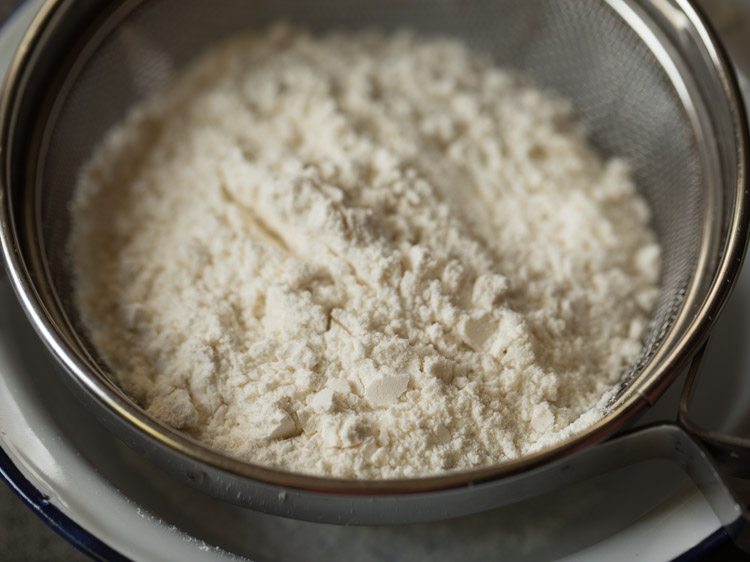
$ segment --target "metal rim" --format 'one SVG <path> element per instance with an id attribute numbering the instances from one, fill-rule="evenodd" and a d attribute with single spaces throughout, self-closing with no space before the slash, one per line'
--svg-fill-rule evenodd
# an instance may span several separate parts
<path id="1" fill-rule="evenodd" d="M 24 263 L 5 192 L 8 175 L 6 147 L 13 122 L 9 111 L 21 89 L 20 76 L 31 61 L 41 34 L 52 21 L 65 0 L 46 0 L 25 35 L 8 70 L 0 101 L 0 174 L 0 245 L 13 287 L 33 326 L 58 360 L 74 378 L 100 405 L 158 447 L 167 449 L 224 472 L 274 485 L 324 493 L 379 494 L 407 494 L 461 487 L 473 483 L 495 480 L 533 468 L 571 454 L 608 437 L 645 407 L 652 404 L 666 389 L 707 336 L 708 331 L 727 299 L 738 275 L 748 238 L 748 130 L 746 117 L 739 90 L 726 53 L 704 17 L 690 0 L 673 0 L 697 32 L 719 78 L 731 116 L 737 151 L 737 178 L 731 227 L 724 245 L 725 249 L 708 293 L 681 340 L 665 359 L 661 370 L 643 385 L 641 392 L 630 397 L 583 433 L 525 457 L 473 470 L 409 479 L 369 480 L 353 480 L 299 474 L 253 464 L 229 457 L 206 446 L 149 417 L 109 380 L 87 368 L 85 359 L 77 353 L 51 320 Z"/>

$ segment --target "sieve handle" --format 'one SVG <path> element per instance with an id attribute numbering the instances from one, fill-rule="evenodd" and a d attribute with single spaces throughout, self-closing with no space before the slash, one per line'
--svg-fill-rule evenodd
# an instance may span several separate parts
<path id="1" fill-rule="evenodd" d="M 750 481 L 737 479 L 750 479 L 750 439 L 717 432 L 705 428 L 690 418 L 690 406 L 707 344 L 704 344 L 691 362 L 681 397 L 676 424 L 661 424 L 655 428 L 666 436 L 658 449 L 651 448 L 651 454 L 671 460 L 683 468 L 696 484 L 737 546 L 750 553 Z M 623 438 L 634 440 L 636 447 L 649 447 L 649 439 L 643 434 L 654 428 L 635 430 Z"/>
<path id="2" fill-rule="evenodd" d="M 720 463 L 708 445 L 681 425 L 667 422 L 661 422 L 656 424 L 635 429 L 615 438 L 607 443 L 616 447 L 607 454 L 618 456 L 622 466 L 633 464 L 649 459 L 663 459 L 673 462 L 684 470 L 701 492 L 709 504 L 725 530 L 738 548 L 750 554 L 750 514 L 740 496 L 740 491 L 728 483 L 727 477 Z"/>
<path id="3" fill-rule="evenodd" d="M 683 390 L 676 422 L 661 422 L 628 430 L 602 444 L 583 449 L 544 473 L 544 481 L 553 489 L 609 472 L 620 467 L 639 463 L 651 459 L 663 459 L 674 463 L 683 469 L 700 490 L 721 523 L 725 531 L 739 548 L 750 554 L 750 481 L 739 478 L 750 478 L 750 440 L 705 429 L 690 418 L 690 405 L 705 349 L 705 344 L 692 360 Z"/>
<path id="4" fill-rule="evenodd" d="M 737 452 L 734 448 L 705 439 L 693 431 L 693 426 L 687 428 L 680 422 L 660 422 L 628 430 L 602 444 L 587 448 L 542 472 L 543 482 L 547 487 L 544 492 L 607 473 L 619 468 L 655 459 L 667 460 L 682 468 L 698 488 L 711 507 L 726 532 L 738 548 L 750 554 L 750 514 L 742 497 L 742 489 L 728 478 L 730 469 L 740 465 L 744 459 L 749 458 L 747 449 Z M 700 358 L 695 361 L 697 370 Z M 750 482 L 746 482 L 750 493 Z M 533 485 L 540 486 L 536 480 Z M 731 459 L 732 463 L 724 465 Z"/>
<path id="5" fill-rule="evenodd" d="M 695 422 L 690 415 L 690 406 L 694 393 L 697 378 L 706 348 L 706 344 L 703 346 L 692 360 L 683 389 L 678 414 L 678 424 L 684 428 L 688 433 L 699 440 L 712 456 L 716 463 L 720 466 L 723 473 L 730 477 L 750 478 L 750 439 L 710 430 Z"/>

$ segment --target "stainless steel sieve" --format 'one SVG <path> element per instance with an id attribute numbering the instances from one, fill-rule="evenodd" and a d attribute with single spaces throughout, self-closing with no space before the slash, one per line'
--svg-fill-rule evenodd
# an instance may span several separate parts
<path id="1" fill-rule="evenodd" d="M 275 514 L 317 521 L 352 523 L 392 523 L 441 519 L 507 504 L 618 465 L 655 455 L 671 456 L 711 489 L 709 496 L 724 523 L 739 528 L 740 510 L 702 446 L 676 425 L 648 428 L 593 446 L 626 425 L 663 392 L 702 345 L 737 276 L 747 240 L 747 179 L 748 137 L 745 115 L 730 66 L 710 27 L 689 0 L 375 0 L 252 0 L 118 0 L 48 0 L 30 27 L 12 63 L 0 101 L 0 238 L 10 279 L 31 322 L 63 368 L 61 372 L 84 401 L 123 440 L 185 479 L 223 499 Z M 214 42 L 236 32 L 266 25 L 280 18 L 304 24 L 316 30 L 411 27 L 423 33 L 455 36 L 573 100 L 578 115 L 601 153 L 622 155 L 630 161 L 640 190 L 651 205 L 664 259 L 661 294 L 640 358 L 626 371 L 607 415 L 585 433 L 522 459 L 471 471 L 417 479 L 361 481 L 314 477 L 266 468 L 227 457 L 150 418 L 113 383 L 82 328 L 72 297 L 71 270 L 66 250 L 70 226 L 69 203 L 79 169 L 103 135 L 137 101 L 162 88 L 181 67 Z"/>

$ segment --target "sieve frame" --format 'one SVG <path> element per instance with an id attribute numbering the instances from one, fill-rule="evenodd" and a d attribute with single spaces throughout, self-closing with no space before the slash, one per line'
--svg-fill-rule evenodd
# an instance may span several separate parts
<path id="1" fill-rule="evenodd" d="M 607 415 L 583 433 L 526 457 L 479 469 L 418 478 L 382 480 L 352 480 L 304 475 L 256 465 L 225 456 L 147 416 L 99 369 L 77 340 L 76 333 L 54 312 L 55 293 L 33 274 L 44 267 L 39 241 L 16 220 L 18 210 L 9 187 L 13 180 L 12 143 L 16 133 L 18 100 L 26 88 L 27 70 L 36 63 L 40 46 L 54 34 L 56 23 L 74 3 L 68 0 L 47 0 L 28 30 L 7 73 L 0 105 L 0 242 L 8 275 L 24 310 L 44 342 L 69 375 L 65 377 L 92 408 L 125 441 L 200 486 L 210 489 L 216 495 L 254 507 L 297 516 L 305 510 L 314 521 L 316 510 L 330 514 L 361 496 L 374 496 L 383 500 L 373 512 L 387 513 L 391 501 L 408 494 L 416 505 L 438 498 L 450 504 L 449 495 L 461 494 L 462 509 L 453 510 L 453 514 L 470 511 L 469 496 L 480 510 L 489 484 L 506 483 L 503 502 L 521 498 L 525 483 L 538 482 L 542 467 L 562 466 L 569 456 L 607 438 L 626 424 L 661 395 L 704 342 L 737 277 L 748 238 L 748 188 L 747 184 L 748 132 L 744 108 L 730 63 L 712 29 L 690 0 L 659 0 L 647 8 L 686 18 L 683 25 L 696 36 L 711 61 L 730 114 L 733 139 L 737 146 L 737 178 L 731 227 L 726 236 L 725 249 L 704 301 L 693 315 L 681 317 L 691 324 L 678 344 L 663 361 L 661 369 L 639 375 Z M 626 17 L 651 50 L 661 50 L 661 63 L 672 63 L 671 56 L 642 16 L 648 6 L 635 0 L 603 0 Z M 267 505 L 280 491 L 293 493 L 282 509 Z M 33 224 L 34 209 L 27 205 L 23 210 L 24 222 Z M 126 9 L 145 0 L 127 0 L 110 9 Z M 692 299 L 688 294 L 681 308 L 688 309 Z M 248 493 L 235 497 L 235 491 L 244 487 Z M 432 518 L 447 516 L 441 511 Z M 79 4 L 95 4 L 84 0 Z"/>

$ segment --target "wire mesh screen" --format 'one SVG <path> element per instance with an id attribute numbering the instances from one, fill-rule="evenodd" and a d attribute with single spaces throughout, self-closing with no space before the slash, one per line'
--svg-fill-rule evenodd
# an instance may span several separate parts
<path id="1" fill-rule="evenodd" d="M 654 210 L 654 224 L 664 249 L 663 286 L 644 354 L 629 372 L 638 373 L 666 334 L 698 267 L 708 203 L 705 163 L 700 154 L 695 127 L 665 70 L 645 42 L 608 3 L 597 0 L 480 0 L 469 2 L 454 0 L 380 0 L 374 1 L 244 0 L 152 0 L 124 4 L 79 53 L 78 66 L 61 88 L 49 123 L 37 180 L 37 194 L 43 240 L 52 283 L 72 324 L 78 328 L 66 253 L 70 215 L 67 209 L 79 170 L 106 131 L 123 116 L 133 104 L 163 87 L 177 70 L 215 42 L 243 30 L 262 27 L 281 19 L 310 26 L 313 30 L 376 28 L 390 30 L 407 26 L 425 34 L 455 36 L 494 57 L 499 64 L 518 70 L 543 86 L 550 88 L 572 99 L 578 117 L 588 129 L 593 143 L 605 155 L 616 154 L 630 161 L 638 186 Z"/>

